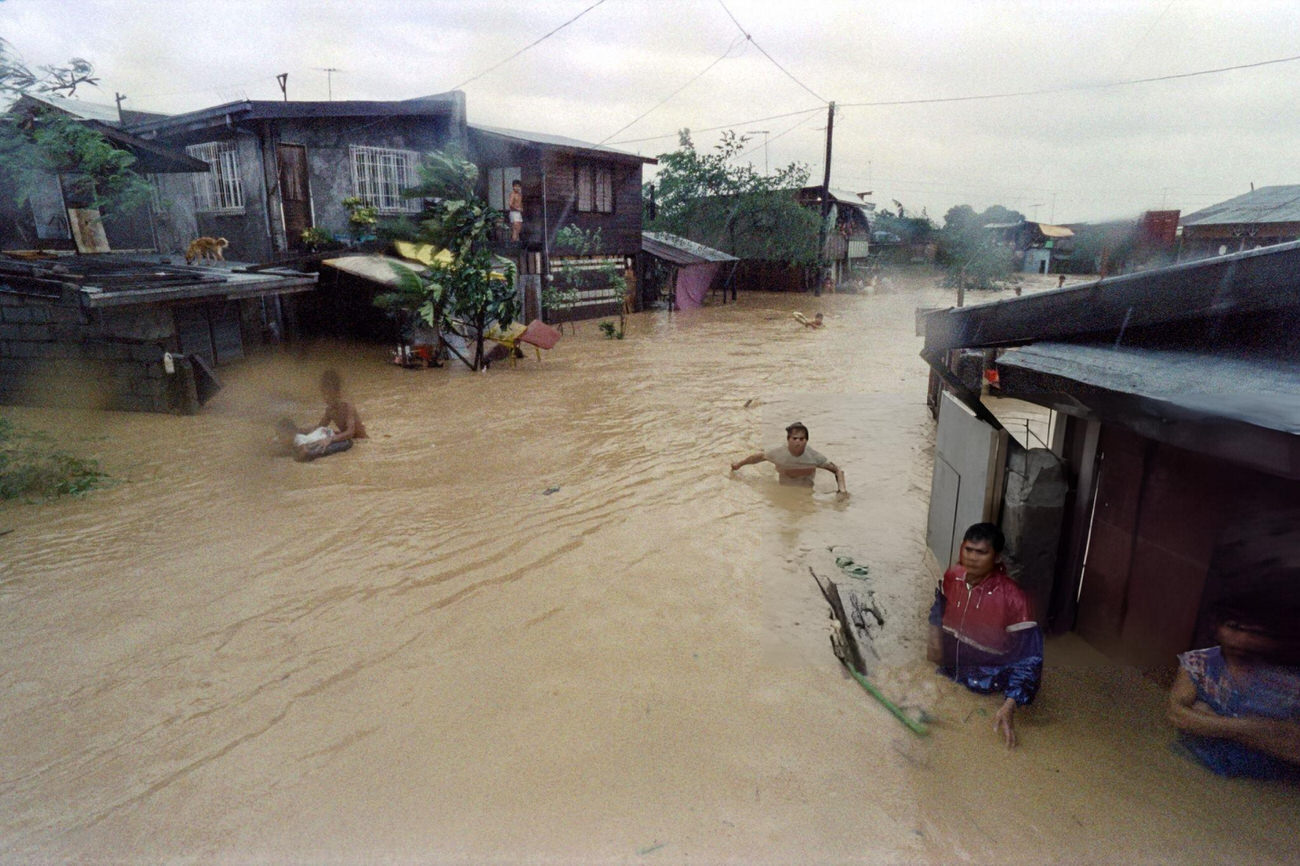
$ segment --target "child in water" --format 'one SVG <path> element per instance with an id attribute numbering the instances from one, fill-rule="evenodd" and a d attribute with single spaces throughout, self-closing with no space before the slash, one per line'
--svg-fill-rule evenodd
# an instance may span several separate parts
<path id="1" fill-rule="evenodd" d="M 309 430 L 299 429 L 290 418 L 282 418 L 277 424 L 277 439 L 282 450 L 293 455 L 295 459 L 303 462 L 347 450 L 352 447 L 353 440 L 367 437 L 365 428 L 354 406 L 341 398 L 341 377 L 334 369 L 327 369 L 322 375 L 320 386 L 322 395 L 326 404 L 324 412 L 317 426 Z"/>

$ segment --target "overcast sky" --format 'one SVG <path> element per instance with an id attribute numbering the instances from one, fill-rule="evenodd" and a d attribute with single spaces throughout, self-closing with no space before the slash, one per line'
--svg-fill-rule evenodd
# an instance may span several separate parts
<path id="1" fill-rule="evenodd" d="M 280 99 L 275 76 L 287 71 L 290 99 L 373 99 L 401 99 L 459 88 L 466 92 L 470 122 L 570 136 L 653 156 L 676 147 L 676 129 L 691 128 L 698 147 L 715 144 L 720 126 L 753 133 L 748 160 L 758 166 L 803 162 L 819 184 L 824 164 L 826 101 L 836 101 L 832 186 L 872 193 L 879 206 L 925 210 L 937 220 L 953 205 L 1008 205 L 1042 221 L 1071 222 L 1133 216 L 1148 208 L 1180 208 L 1186 213 L 1264 185 L 1300 183 L 1300 60 L 1124 87 L 1107 84 L 1260 63 L 1300 55 L 1299 0 L 1022 0 L 880 0 L 310 0 L 0 0 L 0 33 L 29 65 L 55 64 L 77 55 L 95 63 L 102 84 L 77 95 L 109 105 L 118 91 L 133 109 L 182 112 L 238 99 Z M 890 106 L 862 104 L 1065 89 L 1049 94 Z M 505 63 L 506 58 L 577 16 L 577 20 Z"/>

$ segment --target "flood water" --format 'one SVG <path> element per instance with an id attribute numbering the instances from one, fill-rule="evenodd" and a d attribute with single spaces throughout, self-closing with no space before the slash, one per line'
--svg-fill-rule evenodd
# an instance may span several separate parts
<path id="1" fill-rule="evenodd" d="M 735 305 L 631 316 L 624 341 L 605 340 L 593 322 L 568 333 L 553 352 L 477 375 L 461 369 L 407 371 L 386 364 L 382 348 L 350 345 L 299 347 L 221 370 L 226 387 L 197 418 L 2 408 L 4 418 L 57 433 L 69 449 L 98 458 L 117 483 L 80 499 L 0 509 L 0 607 L 0 861 L 118 862 L 1115 863 L 1296 862 L 1293 834 L 1300 798 L 1294 789 L 1218 779 L 1173 753 L 1160 689 L 1068 636 L 1049 641 L 1045 685 L 1034 707 L 1017 715 L 1022 745 L 1009 753 L 991 731 L 994 703 L 937 678 L 924 660 L 925 617 L 937 572 L 924 547 L 933 436 L 913 309 L 951 303 L 951 294 L 923 286 L 872 297 L 747 294 Z M 887 619 L 871 676 L 892 699 L 934 718 L 928 738 L 914 736 L 843 672 L 828 643 L 827 609 L 809 572 L 843 581 L 836 556 L 864 564 Z M 305 465 L 268 455 L 272 422 L 282 414 L 313 423 L 321 411 L 315 384 L 323 367 L 336 366 L 372 437 L 348 452 Z M 811 445 L 844 467 L 851 496 L 841 501 L 827 472 L 812 490 L 779 486 L 770 465 L 729 472 L 729 462 L 775 442 L 794 419 L 811 428 Z M 804 330 L 791 311 L 826 313 L 823 331 Z"/>

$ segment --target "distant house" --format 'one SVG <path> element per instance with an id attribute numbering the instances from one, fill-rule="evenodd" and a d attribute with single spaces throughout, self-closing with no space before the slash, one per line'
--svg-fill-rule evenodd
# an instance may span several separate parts
<path id="1" fill-rule="evenodd" d="M 1180 258 L 1186 260 L 1237 252 L 1300 239 L 1300 185 L 1280 185 L 1260 188 L 1182 217 L 1182 246 Z"/>
<path id="2" fill-rule="evenodd" d="M 925 319 L 925 357 L 948 387 L 940 417 L 931 505 L 930 545 L 941 562 L 952 553 L 952 533 L 981 518 L 1035 530 L 1018 533 L 1021 550 L 1039 546 L 1035 569 L 1025 559 L 1021 579 L 1039 603 L 1039 616 L 1059 630 L 1076 630 L 1088 641 L 1120 659 L 1151 669 L 1172 669 L 1175 654 L 1210 640 L 1207 611 L 1220 596 L 1238 590 L 1294 594 L 1300 587 L 1283 570 L 1300 568 L 1300 282 L 1300 242 L 1119 276 L 1076 287 L 929 314 Z M 985 396 L 1007 397 L 1042 407 L 1052 418 L 1039 462 L 1010 448 L 1018 467 L 1001 461 L 1006 437 Z M 1039 508 L 1025 491 L 1036 472 L 1052 476 L 1060 498 Z"/>
<path id="3" fill-rule="evenodd" d="M 983 226 L 994 242 L 1013 249 L 1020 272 L 1045 274 L 1054 272 L 1053 261 L 1069 259 L 1071 253 L 1074 231 L 1068 227 L 1022 220 L 1014 223 L 990 223 Z"/>
<path id="4" fill-rule="evenodd" d="M 875 205 L 864 201 L 864 195 L 831 187 L 829 193 L 828 228 L 823 256 L 830 269 L 830 276 L 836 284 L 852 279 L 855 271 L 864 272 L 868 269 L 871 237 L 870 214 Z M 795 195 L 799 203 L 820 213 L 823 205 L 822 186 L 803 187 Z"/>
<path id="5" fill-rule="evenodd" d="M 404 198 L 401 191 L 417 184 L 416 167 L 423 152 L 455 146 L 466 148 L 464 94 L 457 92 L 403 101 L 278 102 L 245 100 L 132 125 L 129 130 L 139 137 L 173 145 L 209 165 L 209 173 L 160 182 L 160 197 L 168 206 L 159 217 L 159 248 L 179 252 L 197 236 L 226 237 L 230 255 L 244 261 L 263 262 L 286 257 L 303 246 L 302 232 L 311 227 L 341 238 L 349 236 L 348 212 L 342 200 L 356 196 L 378 209 L 380 217 L 419 213 L 421 202 Z"/>

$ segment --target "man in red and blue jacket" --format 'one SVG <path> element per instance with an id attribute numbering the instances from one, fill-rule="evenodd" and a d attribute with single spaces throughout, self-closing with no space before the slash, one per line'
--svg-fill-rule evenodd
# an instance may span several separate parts
<path id="1" fill-rule="evenodd" d="M 1041 684 L 1043 657 L 1043 638 L 1024 592 L 1009 576 L 999 556 L 1005 543 L 1002 531 L 992 523 L 978 523 L 967 529 L 960 548 L 959 562 L 944 573 L 929 615 L 930 631 L 927 657 L 940 666 L 940 672 L 974 691 L 984 694 L 1002 692 L 1005 698 L 994 719 L 994 730 L 1003 735 L 1008 748 L 1016 744 L 1014 717 L 1016 707 L 1031 703 Z"/>

